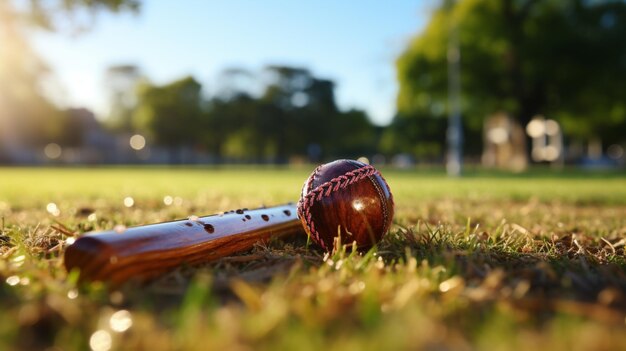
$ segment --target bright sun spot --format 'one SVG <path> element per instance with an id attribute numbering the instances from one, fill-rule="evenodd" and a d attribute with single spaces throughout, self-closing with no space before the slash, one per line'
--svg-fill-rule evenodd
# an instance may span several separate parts
<path id="1" fill-rule="evenodd" d="M 360 211 L 364 209 L 365 205 L 360 199 L 359 199 L 352 201 L 352 206 L 356 211 Z"/>

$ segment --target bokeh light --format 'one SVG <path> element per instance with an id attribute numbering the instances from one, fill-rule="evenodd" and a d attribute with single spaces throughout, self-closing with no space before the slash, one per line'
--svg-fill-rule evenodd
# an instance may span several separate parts
<path id="1" fill-rule="evenodd" d="M 550 136 L 553 136 L 558 134 L 560 130 L 559 123 L 553 120 L 549 119 L 545 121 L 545 133 Z"/>
<path id="2" fill-rule="evenodd" d="M 163 198 L 164 205 L 169 206 L 173 204 L 174 200 L 175 199 L 171 196 L 168 195 Z"/>
<path id="3" fill-rule="evenodd" d="M 20 282 L 20 278 L 19 277 L 14 275 L 15 276 L 11 276 L 6 279 L 6 283 L 11 286 L 15 286 L 16 285 Z"/>
<path id="4" fill-rule="evenodd" d="M 174 196 L 174 205 L 177 206 L 182 206 L 183 204 L 183 199 L 180 197 L 176 196 L 175 198 Z"/>
<path id="5" fill-rule="evenodd" d="M 551 162 L 552 162 L 558 159 L 560 153 L 557 147 L 550 145 L 549 145 L 544 148 L 543 152 L 543 156 L 544 160 Z"/>
<path id="6" fill-rule="evenodd" d="M 607 155 L 612 159 L 617 160 L 622 158 L 624 154 L 624 149 L 621 145 L 615 144 L 608 146 L 607 153 Z"/>
<path id="7" fill-rule="evenodd" d="M 137 134 L 134 135 L 130 137 L 129 143 L 132 149 L 137 150 L 143 150 L 146 145 L 146 141 L 144 136 Z"/>
<path id="8" fill-rule="evenodd" d="M 123 202 L 125 207 L 129 207 L 129 208 L 133 206 L 135 202 L 133 198 L 129 196 L 128 196 L 124 198 Z"/>
<path id="9" fill-rule="evenodd" d="M 127 330 L 131 327 L 133 323 L 132 321 L 132 317 L 130 312 L 126 310 L 119 310 L 112 315 L 109 321 L 110 326 L 113 331 L 118 332 L 123 332 Z"/>
<path id="10" fill-rule="evenodd" d="M 58 159 L 62 154 L 62 149 L 60 145 L 55 143 L 48 143 L 44 148 L 44 154 L 45 154 L 47 158 L 54 160 L 54 159 Z"/>
<path id="11" fill-rule="evenodd" d="M 48 203 L 46 207 L 47 212 L 54 216 L 59 216 L 60 214 L 60 210 L 56 204 L 51 202 L 52 203 Z"/>
<path id="12" fill-rule="evenodd" d="M 543 120 L 541 119 L 534 119 L 527 125 L 526 130 L 528 135 L 533 138 L 537 138 L 542 136 L 545 132 L 545 124 Z"/>
<path id="13" fill-rule="evenodd" d="M 67 296 L 70 299 L 76 299 L 78 296 L 78 290 L 74 289 L 72 289 L 68 291 Z"/>
<path id="14" fill-rule="evenodd" d="M 112 344 L 112 340 L 111 336 L 109 332 L 105 330 L 99 330 L 94 332 L 90 338 L 89 345 L 93 351 L 107 351 L 111 349 Z"/>
<path id="15" fill-rule="evenodd" d="M 487 134 L 488 140 L 495 144 L 502 144 L 509 140 L 509 136 L 507 130 L 503 127 L 498 127 L 491 129 Z"/>

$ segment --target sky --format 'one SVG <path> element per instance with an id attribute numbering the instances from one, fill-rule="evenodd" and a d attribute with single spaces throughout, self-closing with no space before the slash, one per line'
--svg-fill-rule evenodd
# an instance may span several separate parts
<path id="1" fill-rule="evenodd" d="M 241 67 L 256 71 L 273 64 L 290 65 L 307 68 L 317 77 L 336 81 L 336 98 L 341 109 L 359 108 L 367 111 L 374 123 L 383 125 L 389 123 L 395 111 L 395 99 L 398 87 L 395 75 L 394 63 L 409 41 L 423 26 L 429 14 L 429 0 L 400 1 L 348 0 L 287 1 L 267 0 L 259 1 L 247 0 L 214 1 L 202 0 L 144 0 L 140 14 L 98 14 L 90 30 L 79 35 L 72 35 L 66 32 L 48 33 L 39 32 L 32 35 L 34 47 L 55 73 L 56 86 L 53 95 L 62 106 L 87 107 L 102 116 L 107 109 L 104 75 L 107 66 L 123 64 L 136 64 L 155 84 L 163 84 L 190 74 L 200 81 L 209 95 L 216 89 L 219 72 L 226 68 Z"/>

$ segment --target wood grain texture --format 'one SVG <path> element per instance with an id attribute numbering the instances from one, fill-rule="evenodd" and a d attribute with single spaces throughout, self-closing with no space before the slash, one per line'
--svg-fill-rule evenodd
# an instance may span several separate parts
<path id="1" fill-rule="evenodd" d="M 292 204 L 280 206 L 251 210 L 243 209 L 216 215 L 128 228 L 121 232 L 109 231 L 84 235 L 66 249 L 64 260 L 65 267 L 69 271 L 76 268 L 80 270 L 80 278 L 84 280 L 98 280 L 110 282 L 115 285 L 131 279 L 142 281 L 149 279 L 171 270 L 183 264 L 196 264 L 213 260 L 238 252 L 248 250 L 256 243 L 277 236 L 305 232 L 296 214 L 296 206 Z"/>

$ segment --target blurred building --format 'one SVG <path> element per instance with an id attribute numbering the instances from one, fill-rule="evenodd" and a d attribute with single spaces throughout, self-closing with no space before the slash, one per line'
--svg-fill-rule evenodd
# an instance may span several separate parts
<path id="1" fill-rule="evenodd" d="M 510 170 L 518 172 L 525 170 L 528 164 L 528 160 L 526 150 L 526 140 L 523 128 L 517 121 L 507 114 L 503 113 L 498 113 L 487 118 L 483 126 L 483 145 L 482 164 L 487 167 L 492 167 Z"/>
<path id="2" fill-rule="evenodd" d="M 20 131 L 20 121 L 19 117 L 14 116 L 0 115 L 0 163 L 36 164 L 42 161 L 37 154 L 37 149 L 29 143 L 25 139 Z"/>
<path id="3" fill-rule="evenodd" d="M 563 136 L 562 129 L 559 123 L 554 120 L 545 118 L 539 115 L 533 118 L 526 127 L 526 132 L 532 141 L 531 156 L 534 162 L 547 162 L 552 164 L 563 165 L 565 155 L 563 145 Z"/>

